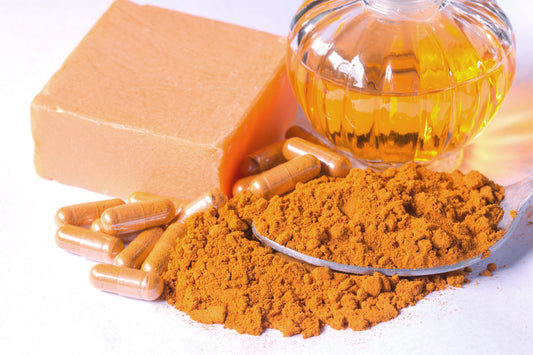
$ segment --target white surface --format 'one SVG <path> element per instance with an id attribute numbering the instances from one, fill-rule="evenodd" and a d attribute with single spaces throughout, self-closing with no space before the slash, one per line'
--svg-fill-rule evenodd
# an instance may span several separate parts
<path id="1" fill-rule="evenodd" d="M 519 232 L 503 247 L 503 251 L 482 262 L 472 273 L 471 282 L 463 288 L 434 293 L 413 307 L 403 310 L 397 318 L 362 332 L 332 330 L 326 327 L 320 336 L 305 340 L 298 336 L 283 338 L 280 332 L 269 330 L 259 337 L 238 334 L 232 330 L 195 323 L 184 314 L 171 308 L 163 301 L 152 303 L 132 300 L 100 292 L 87 283 L 88 272 L 93 263 L 61 251 L 54 243 L 54 213 L 60 206 L 98 199 L 103 196 L 41 179 L 33 172 L 32 157 L 33 146 L 29 121 L 29 104 L 48 79 L 109 5 L 110 1 L 2 1 L 0 5 L 0 96 L 2 112 L 0 182 L 0 225 L 2 245 L 0 249 L 0 281 L 2 292 L 0 304 L 0 354 L 99 353 L 128 354 L 165 353 L 328 353 L 337 352 L 353 353 L 514 354 L 531 353 L 533 346 L 533 281 L 533 227 L 522 220 Z M 287 31 L 289 20 L 299 4 L 297 0 L 241 1 L 182 0 L 151 3 L 284 35 Z M 495 146 L 486 142 L 471 150 L 470 158 L 483 156 L 470 164 L 496 168 L 498 180 L 508 182 L 533 172 L 532 146 L 533 128 L 531 116 L 495 122 L 487 132 L 498 138 L 497 130 L 518 127 L 523 140 L 508 135 L 506 142 Z M 527 0 L 501 0 L 501 4 L 515 27 L 519 51 L 517 82 L 533 75 L 533 47 L 532 26 L 528 18 L 533 11 L 533 5 Z M 476 276 L 486 264 L 493 261 L 502 267 L 491 278 Z M 506 154 L 505 144 L 514 146 L 514 154 L 523 154 L 521 159 Z M 533 102 L 524 105 L 532 112 Z"/>

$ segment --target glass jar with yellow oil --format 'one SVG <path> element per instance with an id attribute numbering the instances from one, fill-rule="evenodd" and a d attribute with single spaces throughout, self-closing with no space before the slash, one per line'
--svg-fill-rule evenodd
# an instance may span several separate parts
<path id="1" fill-rule="evenodd" d="M 341 150 L 370 166 L 385 167 L 411 162 L 427 162 L 457 151 L 485 128 L 499 107 L 513 80 L 515 69 L 515 44 L 510 22 L 494 0 L 308 0 L 300 7 L 293 20 L 289 37 L 288 71 L 292 87 L 303 110 L 313 127 Z"/>

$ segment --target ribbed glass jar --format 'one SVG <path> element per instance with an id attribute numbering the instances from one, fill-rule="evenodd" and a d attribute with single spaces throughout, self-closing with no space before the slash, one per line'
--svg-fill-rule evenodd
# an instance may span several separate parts
<path id="1" fill-rule="evenodd" d="M 313 127 L 341 150 L 370 166 L 383 167 L 397 165 L 412 161 L 425 162 L 457 150 L 483 130 L 496 112 L 512 83 L 515 70 L 515 45 L 510 23 L 495 1 L 487 0 L 309 0 L 304 3 L 294 17 L 289 35 L 288 72 L 292 87 L 303 110 Z"/>

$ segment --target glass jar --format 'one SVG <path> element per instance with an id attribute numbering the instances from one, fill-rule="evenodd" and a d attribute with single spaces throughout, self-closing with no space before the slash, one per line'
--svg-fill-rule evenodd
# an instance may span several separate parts
<path id="1" fill-rule="evenodd" d="M 515 69 L 515 44 L 510 22 L 494 0 L 308 0 L 300 8 L 292 21 L 289 36 L 288 74 L 294 91 L 303 110 L 313 127 L 342 151 L 370 166 L 385 167 L 411 162 L 427 162 L 457 151 L 485 128 L 499 107 L 513 80 Z"/>

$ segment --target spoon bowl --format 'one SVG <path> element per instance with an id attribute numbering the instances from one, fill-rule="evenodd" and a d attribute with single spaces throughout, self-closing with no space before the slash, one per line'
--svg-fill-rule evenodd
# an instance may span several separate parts
<path id="1" fill-rule="evenodd" d="M 377 272 L 387 276 L 399 275 L 400 276 L 422 276 L 446 273 L 463 269 L 478 262 L 483 259 L 487 252 L 482 253 L 476 256 L 451 265 L 446 265 L 428 268 L 418 268 L 406 269 L 365 267 L 338 263 L 314 257 L 307 255 L 286 247 L 258 233 L 253 223 L 252 230 L 256 238 L 271 248 L 277 251 L 293 258 L 316 266 L 327 267 L 332 270 L 346 273 L 359 274 L 372 274 Z M 504 235 L 487 250 L 491 253 L 494 252 L 504 244 L 506 240 L 510 238 L 518 225 L 519 220 L 525 213 L 529 206 L 533 205 L 533 175 L 528 177 L 514 184 L 505 187 L 505 196 L 500 205 L 503 210 L 503 216 L 498 224 L 498 228 L 505 231 Z M 516 211 L 516 215 L 513 217 L 510 211 Z"/>

